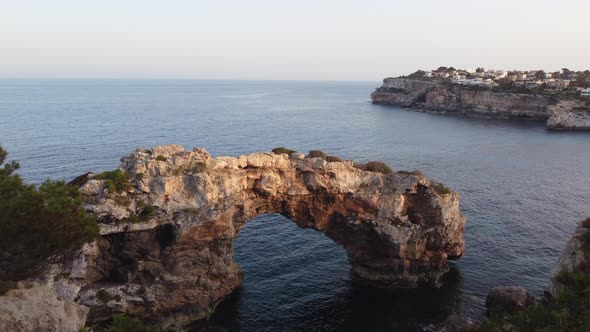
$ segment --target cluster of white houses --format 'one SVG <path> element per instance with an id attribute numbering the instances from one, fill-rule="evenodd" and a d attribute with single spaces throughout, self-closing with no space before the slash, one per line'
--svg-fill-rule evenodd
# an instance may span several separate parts
<path id="1" fill-rule="evenodd" d="M 515 87 L 520 87 L 528 89 L 537 89 L 543 87 L 547 90 L 551 90 L 560 91 L 566 89 L 570 86 L 571 79 L 560 78 L 559 73 L 547 73 L 538 70 L 524 71 L 488 70 L 481 68 L 474 70 L 469 69 L 465 70 L 442 67 L 436 70 L 423 72 L 425 77 L 446 79 L 450 79 L 452 83 L 470 86 L 485 86 L 490 87 L 497 86 L 500 79 Z M 585 97 L 590 97 L 590 88 L 578 88 L 577 90 L 581 91 L 581 95 Z"/>

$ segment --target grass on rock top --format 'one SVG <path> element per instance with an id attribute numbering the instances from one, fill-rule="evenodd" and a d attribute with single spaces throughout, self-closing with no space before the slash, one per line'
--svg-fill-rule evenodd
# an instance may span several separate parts
<path id="1" fill-rule="evenodd" d="M 289 155 L 298 151 L 293 150 L 283 147 L 279 147 L 272 149 L 272 151 L 275 154 L 285 154 Z"/>
<path id="2" fill-rule="evenodd" d="M 112 171 L 108 171 L 97 174 L 94 178 L 101 180 L 105 180 L 105 186 L 110 193 L 125 191 L 129 190 L 131 187 L 130 181 L 130 177 L 128 173 L 119 169 Z"/>

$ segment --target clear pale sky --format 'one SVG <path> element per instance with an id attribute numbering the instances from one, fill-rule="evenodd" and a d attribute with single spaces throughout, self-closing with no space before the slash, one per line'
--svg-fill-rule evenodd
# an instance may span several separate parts
<path id="1" fill-rule="evenodd" d="M 574 70 L 590 68 L 590 0 L 440 0 L 388 1 L 306 0 L 223 0 L 209 1 L 95 0 L 0 0 L 0 77 L 164 78 L 320 80 L 379 80 L 383 77 L 404 74 L 420 69 L 431 69 L 441 65 L 468 68 L 480 66 L 496 69 L 538 69 L 553 70 L 565 67 Z"/>

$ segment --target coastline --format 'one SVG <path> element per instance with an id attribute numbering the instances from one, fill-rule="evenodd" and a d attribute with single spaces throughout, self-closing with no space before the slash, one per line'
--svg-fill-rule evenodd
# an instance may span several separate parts
<path id="1" fill-rule="evenodd" d="M 470 88 L 455 84 L 449 84 L 443 81 L 425 80 L 402 78 L 385 78 L 382 86 L 376 89 L 371 95 L 372 104 L 400 106 L 412 111 L 434 114 L 449 115 L 494 119 L 514 119 L 538 121 L 545 121 L 548 129 L 559 131 L 590 131 L 590 114 L 584 101 L 580 100 L 540 94 L 526 93 L 497 92 L 484 88 Z"/>

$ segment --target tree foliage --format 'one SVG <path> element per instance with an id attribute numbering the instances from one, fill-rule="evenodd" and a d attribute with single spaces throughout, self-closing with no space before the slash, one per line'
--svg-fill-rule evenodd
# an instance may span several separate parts
<path id="1" fill-rule="evenodd" d="M 421 78 L 425 77 L 426 72 L 422 70 L 417 70 L 417 71 L 407 76 L 410 78 Z"/>
<path id="2" fill-rule="evenodd" d="M 82 202 L 77 188 L 67 185 L 62 181 L 52 181 L 48 180 L 38 187 L 24 183 L 20 176 L 14 173 L 19 167 L 18 163 L 14 161 L 5 163 L 7 153 L 0 145 L 0 175 L 0 280 L 18 280 L 35 276 L 44 266 L 46 262 L 56 260 L 98 236 L 98 227 L 94 217 L 88 214 L 82 207 Z"/>
<path id="3" fill-rule="evenodd" d="M 272 149 L 272 151 L 275 154 L 285 154 L 289 155 L 296 152 L 297 151 L 293 150 L 283 147 L 279 147 Z"/>
<path id="4" fill-rule="evenodd" d="M 546 72 L 542 70 L 540 70 L 535 73 L 535 78 L 538 79 L 544 79 L 546 76 Z"/>
<path id="5" fill-rule="evenodd" d="M 123 314 L 118 314 L 113 317 L 111 325 L 102 331 L 105 332 L 157 332 L 162 330 L 158 328 L 145 323 L 135 318 L 129 317 Z"/>

